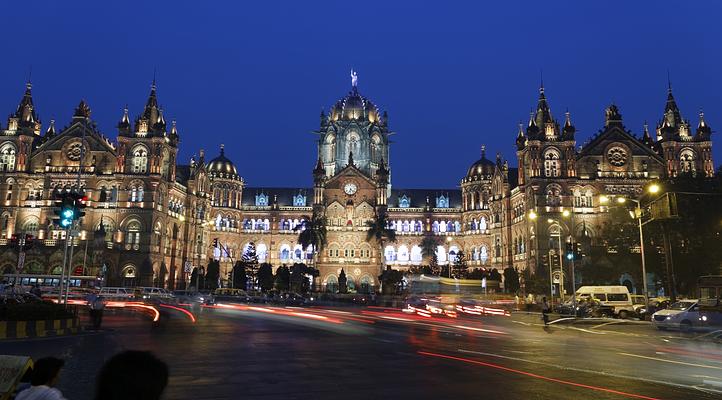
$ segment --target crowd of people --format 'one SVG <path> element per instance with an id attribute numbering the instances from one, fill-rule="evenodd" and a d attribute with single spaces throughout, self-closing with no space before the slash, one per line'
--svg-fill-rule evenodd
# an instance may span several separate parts
<path id="1" fill-rule="evenodd" d="M 156 400 L 160 398 L 168 382 L 168 368 L 166 364 L 151 353 L 146 351 L 125 351 L 115 355 L 104 364 L 97 377 L 94 400 Z M 16 390 L 15 400 L 66 400 L 60 390 L 55 387 L 60 377 L 64 362 L 61 358 L 50 357 L 38 359 L 23 381 L 27 381 Z"/>

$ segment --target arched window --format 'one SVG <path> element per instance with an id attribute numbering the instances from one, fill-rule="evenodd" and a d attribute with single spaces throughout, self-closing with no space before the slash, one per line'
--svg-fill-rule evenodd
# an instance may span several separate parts
<path id="1" fill-rule="evenodd" d="M 133 149 L 132 156 L 132 165 L 131 167 L 132 173 L 147 173 L 148 153 L 147 149 L 143 146 L 138 146 Z"/>
<path id="2" fill-rule="evenodd" d="M 411 248 L 410 258 L 412 262 L 421 262 L 423 257 L 421 248 L 416 245 Z"/>
<path id="3" fill-rule="evenodd" d="M 486 218 L 482 216 L 480 219 L 479 224 L 479 230 L 484 231 L 488 230 L 487 229 L 487 223 Z"/>
<path id="4" fill-rule="evenodd" d="M 386 247 L 384 252 L 386 261 L 390 262 L 392 261 L 396 261 L 396 252 L 393 246 L 386 246 Z"/>
<path id="5" fill-rule="evenodd" d="M 337 276 L 331 275 L 326 278 L 325 288 L 326 286 L 326 291 L 332 293 L 336 293 L 338 290 L 338 281 L 336 277 Z"/>
<path id="6" fill-rule="evenodd" d="M 561 205 L 561 190 L 558 186 L 554 185 L 549 185 L 546 190 L 546 205 L 551 206 L 557 206 Z"/>
<path id="7" fill-rule="evenodd" d="M 409 251 L 407 246 L 403 245 L 401 245 L 398 250 L 397 259 L 398 261 L 407 262 L 409 261 Z"/>
<path id="8" fill-rule="evenodd" d="M 14 146 L 9 143 L 5 143 L 0 149 L 0 171 L 14 171 L 15 169 L 16 151 Z"/>
<path id="9" fill-rule="evenodd" d="M 550 149 L 545 152 L 544 157 L 544 169 L 545 177 L 556 177 L 560 176 L 560 156 L 559 152 L 555 149 Z"/>
<path id="10" fill-rule="evenodd" d="M 279 253 L 281 261 L 288 261 L 290 258 L 291 253 L 290 246 L 286 245 L 282 245 Z"/>
<path id="11" fill-rule="evenodd" d="M 488 251 L 486 246 L 484 244 L 480 249 L 480 258 L 482 265 L 485 265 L 488 259 Z"/>
<path id="12" fill-rule="evenodd" d="M 140 238 L 141 226 L 139 221 L 134 220 L 129 222 L 127 226 L 126 245 L 132 246 L 133 249 L 138 250 L 140 242 Z"/>
<path id="13" fill-rule="evenodd" d="M 259 261 L 263 262 L 266 260 L 267 256 L 267 247 L 266 245 L 261 243 L 257 245 L 256 250 L 257 256 Z"/>
<path id="14" fill-rule="evenodd" d="M 163 149 L 162 155 L 161 170 L 161 175 L 162 177 L 167 179 L 169 177 L 170 165 L 170 156 L 167 149 Z"/>
<path id="15" fill-rule="evenodd" d="M 39 223 L 38 219 L 32 217 L 23 222 L 22 229 L 21 233 L 28 234 L 35 236 L 38 234 L 38 229 Z"/>
<path id="16" fill-rule="evenodd" d="M 410 198 L 408 197 L 404 194 L 400 199 L 399 197 L 399 207 L 402 208 L 409 208 L 410 206 Z"/>
<path id="17" fill-rule="evenodd" d="M 446 250 L 444 246 L 437 246 L 436 257 L 437 255 L 437 260 L 439 263 L 446 262 L 447 260 L 447 255 Z"/>
<path id="18" fill-rule="evenodd" d="M 680 171 L 684 173 L 688 173 L 696 171 L 694 165 L 696 157 L 694 152 L 690 149 L 683 149 L 680 154 Z"/>

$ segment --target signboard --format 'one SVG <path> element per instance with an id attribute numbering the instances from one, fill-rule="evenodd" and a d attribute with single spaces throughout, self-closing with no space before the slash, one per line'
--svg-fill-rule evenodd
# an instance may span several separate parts
<path id="1" fill-rule="evenodd" d="M 17 269 L 18 271 L 22 271 L 24 267 L 25 256 L 25 252 L 20 252 L 18 258 L 18 264 Z"/>
<path id="2" fill-rule="evenodd" d="M 193 268 L 191 262 L 189 261 L 185 261 L 184 266 L 184 273 L 191 273 Z"/>

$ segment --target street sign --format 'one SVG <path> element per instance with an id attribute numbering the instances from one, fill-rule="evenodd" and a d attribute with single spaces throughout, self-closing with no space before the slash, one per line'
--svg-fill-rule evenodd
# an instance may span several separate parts
<path id="1" fill-rule="evenodd" d="M 184 266 L 184 273 L 191 273 L 192 271 L 192 265 L 190 261 L 185 261 Z"/>
<path id="2" fill-rule="evenodd" d="M 22 271 L 24 267 L 25 256 L 25 252 L 20 252 L 18 258 L 18 264 L 17 269 L 18 271 Z"/>

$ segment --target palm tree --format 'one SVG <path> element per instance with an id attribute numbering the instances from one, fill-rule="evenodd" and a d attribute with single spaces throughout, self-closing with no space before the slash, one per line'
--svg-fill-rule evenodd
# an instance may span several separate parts
<path id="1" fill-rule="evenodd" d="M 312 247 L 314 267 L 316 264 L 318 252 L 322 250 L 327 243 L 327 239 L 326 218 L 315 214 L 311 217 L 303 216 L 300 224 L 296 226 L 293 230 L 299 232 L 297 241 L 305 250 L 310 246 Z"/>
<path id="2" fill-rule="evenodd" d="M 389 223 L 387 216 L 385 212 L 381 212 L 376 214 L 375 218 L 371 221 L 367 221 L 366 225 L 368 228 L 366 239 L 367 242 L 376 241 L 379 246 L 381 261 L 381 271 L 383 274 L 385 261 L 384 248 L 384 242 L 396 242 L 396 231 L 388 227 Z"/>

